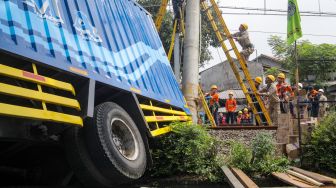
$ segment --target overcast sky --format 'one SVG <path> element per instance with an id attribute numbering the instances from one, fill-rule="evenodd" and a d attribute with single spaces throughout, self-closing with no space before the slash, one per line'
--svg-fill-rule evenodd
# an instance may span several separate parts
<path id="1" fill-rule="evenodd" d="M 239 27 L 240 23 L 247 23 L 249 26 L 250 34 L 250 38 L 256 49 L 258 54 L 272 55 L 271 49 L 267 43 L 267 39 L 274 34 L 254 32 L 253 31 L 275 32 L 286 33 L 287 31 L 287 16 L 255 15 L 223 15 L 226 22 L 231 32 Z M 303 32 L 303 36 L 302 39 L 307 39 L 313 43 L 319 44 L 322 43 L 329 43 L 336 44 L 336 17 L 302 16 L 301 19 L 301 24 Z M 219 6 L 249 7 L 258 8 L 264 8 L 264 0 L 219 0 Z M 306 11 L 319 11 L 319 0 L 298 0 L 299 5 L 299 9 L 301 12 Z M 220 49 L 211 48 L 213 59 L 209 61 L 205 67 L 206 68 L 210 67 L 226 59 L 224 52 Z M 336 0 L 320 0 L 320 6 L 321 12 L 330 12 L 336 14 Z M 280 9 L 287 10 L 287 0 L 266 0 L 266 9 Z M 222 9 L 223 12 L 258 13 L 264 13 L 259 11 L 258 12 L 249 10 L 242 10 Z M 250 60 L 256 58 L 256 52 L 250 56 Z M 333 35 L 331 36 L 312 36 L 307 34 L 322 35 Z M 279 35 L 285 38 L 285 34 Z M 274 13 L 273 11 L 268 13 Z M 200 69 L 204 71 L 204 68 Z"/>

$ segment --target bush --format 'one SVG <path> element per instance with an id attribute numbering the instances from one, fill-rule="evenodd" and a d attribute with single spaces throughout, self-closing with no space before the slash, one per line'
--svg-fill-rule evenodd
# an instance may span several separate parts
<path id="1" fill-rule="evenodd" d="M 274 156 L 275 150 L 274 141 L 271 134 L 263 133 L 259 133 L 252 141 L 252 150 L 253 156 L 252 163 L 258 163 L 267 160 L 271 157 Z"/>
<path id="2" fill-rule="evenodd" d="M 271 134 L 264 133 L 260 133 L 252 140 L 250 148 L 236 141 L 232 142 L 230 145 L 230 151 L 227 161 L 226 159 L 226 164 L 235 167 L 239 168 L 248 173 L 255 174 L 264 175 L 268 175 L 274 172 L 281 172 L 285 171 L 288 167 L 289 163 L 288 159 L 284 157 L 277 157 L 275 154 L 275 148 L 274 141 Z"/>
<path id="3" fill-rule="evenodd" d="M 186 175 L 198 175 L 205 179 L 215 182 L 221 180 L 220 161 L 217 155 L 219 147 L 221 146 L 220 142 L 209 135 L 205 128 L 197 125 L 192 125 L 185 123 L 172 123 L 172 132 L 157 139 L 158 146 L 152 150 L 153 166 L 151 172 L 153 176 Z"/>
<path id="4" fill-rule="evenodd" d="M 230 147 L 229 157 L 228 160 L 226 162 L 227 165 L 236 167 L 244 171 L 250 171 L 251 167 L 250 160 L 251 162 L 252 155 L 251 150 L 243 144 L 239 142 L 233 141 L 232 141 L 229 143 Z"/>
<path id="5" fill-rule="evenodd" d="M 330 114 L 322 120 L 320 124 L 313 130 L 311 140 L 309 144 L 310 145 L 307 149 L 307 151 L 305 154 L 305 158 L 309 158 L 312 163 L 314 163 L 317 167 L 335 171 L 336 173 L 336 112 Z"/>

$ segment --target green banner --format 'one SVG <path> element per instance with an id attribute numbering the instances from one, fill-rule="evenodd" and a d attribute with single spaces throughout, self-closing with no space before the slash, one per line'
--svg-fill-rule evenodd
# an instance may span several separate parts
<path id="1" fill-rule="evenodd" d="M 301 20 L 297 2 L 297 0 L 288 0 L 288 13 L 287 17 L 288 21 L 287 26 L 287 43 L 290 44 L 291 44 L 296 40 L 302 37 L 301 22 Z"/>

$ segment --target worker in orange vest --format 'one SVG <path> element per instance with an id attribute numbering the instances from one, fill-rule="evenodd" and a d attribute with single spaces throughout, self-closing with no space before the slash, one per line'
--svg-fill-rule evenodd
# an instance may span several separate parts
<path id="1" fill-rule="evenodd" d="M 251 121 L 251 116 L 250 116 L 248 108 L 244 108 L 243 111 L 243 113 L 241 119 L 241 124 L 246 125 L 253 123 Z"/>
<path id="2" fill-rule="evenodd" d="M 219 125 L 218 118 L 219 99 L 218 88 L 216 85 L 212 85 L 211 88 L 211 90 L 209 96 L 210 97 L 209 108 L 211 112 L 217 126 Z"/>
<path id="3" fill-rule="evenodd" d="M 237 107 L 237 103 L 235 99 L 233 97 L 233 93 L 231 90 L 229 93 L 229 99 L 226 100 L 225 107 L 227 112 L 226 121 L 227 124 L 232 124 L 235 122 L 235 112 Z M 231 120 L 231 123 L 230 122 Z"/>
<path id="4" fill-rule="evenodd" d="M 288 113 L 289 109 L 289 101 L 292 90 L 291 86 L 285 82 L 285 79 L 286 77 L 284 73 L 279 73 L 277 77 L 277 82 L 278 82 L 276 86 L 277 90 L 277 93 L 279 97 L 280 101 L 280 105 L 281 113 Z"/>

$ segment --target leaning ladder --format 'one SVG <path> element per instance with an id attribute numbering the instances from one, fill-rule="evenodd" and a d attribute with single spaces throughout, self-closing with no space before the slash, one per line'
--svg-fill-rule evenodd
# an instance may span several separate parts
<path id="1" fill-rule="evenodd" d="M 252 79 L 248 70 L 246 66 L 245 59 L 242 58 L 228 29 L 215 0 L 210 0 L 211 5 L 210 8 L 205 0 L 201 0 L 201 5 L 203 9 L 206 13 L 208 18 L 225 54 L 230 65 L 246 97 L 247 101 L 253 112 L 260 126 L 261 125 L 272 125 L 272 122 L 263 102 L 260 96 L 256 94 L 257 90 Z M 257 101 L 252 101 L 252 97 L 242 79 L 240 75 L 237 67 L 233 59 L 229 53 L 233 50 L 241 67 L 251 91 L 256 97 Z M 224 32 L 225 36 L 222 35 L 213 16 L 212 15 L 211 8 L 213 9 Z M 225 40 L 229 40 L 229 46 L 231 46 L 230 50 L 225 43 Z M 261 111 L 257 111 L 256 104 L 259 104 Z M 262 115 L 264 115 L 266 121 L 262 123 Z"/>
<path id="2" fill-rule="evenodd" d="M 160 8 L 155 21 L 155 25 L 158 32 L 160 30 L 164 15 L 165 15 L 168 3 L 169 0 L 162 0 Z"/>
<path id="3" fill-rule="evenodd" d="M 199 85 L 198 89 L 199 93 L 199 96 L 201 100 L 203 108 L 207 116 L 210 121 L 212 127 L 216 127 L 216 124 L 213 116 L 212 115 L 212 114 L 208 106 L 203 93 L 201 88 Z"/>

